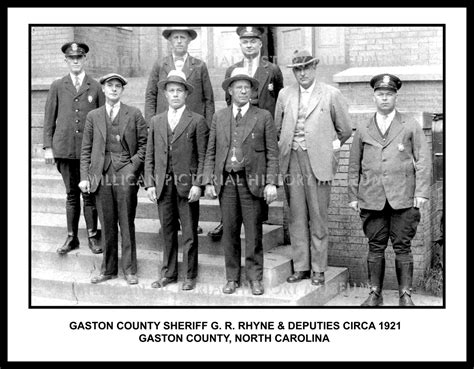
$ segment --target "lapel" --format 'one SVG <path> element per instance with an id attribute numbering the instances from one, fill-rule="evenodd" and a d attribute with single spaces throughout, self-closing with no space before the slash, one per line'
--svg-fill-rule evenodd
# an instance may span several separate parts
<path id="1" fill-rule="evenodd" d="M 322 91 L 321 84 L 317 82 L 315 82 L 315 86 L 311 94 L 308 104 L 308 106 L 305 118 L 307 118 L 314 110 L 319 103 L 322 97 Z"/>
<path id="2" fill-rule="evenodd" d="M 97 122 L 97 127 L 101 134 L 103 138 L 104 142 L 106 142 L 106 130 L 107 132 L 106 123 L 106 117 L 107 113 L 106 111 L 105 104 L 99 108 L 99 112 L 98 113 L 99 119 Z"/>
<path id="3" fill-rule="evenodd" d="M 186 76 L 186 80 L 189 81 L 191 75 L 194 71 L 195 67 L 195 62 L 196 62 L 195 58 L 194 58 L 188 54 L 188 57 L 187 57 L 182 69 L 182 71 L 185 75 Z"/>
<path id="4" fill-rule="evenodd" d="M 257 114 L 258 110 L 254 107 L 251 104 L 247 112 L 243 118 L 245 120 L 244 123 L 244 133 L 242 138 L 242 142 L 244 142 L 257 123 Z"/>
<path id="5" fill-rule="evenodd" d="M 168 128 L 167 111 L 165 111 L 165 112 L 159 115 L 157 125 L 155 126 L 156 130 L 162 138 L 164 142 L 166 147 L 168 146 Z"/>
<path id="6" fill-rule="evenodd" d="M 75 96 L 77 93 L 76 89 L 70 75 L 70 73 L 63 78 L 63 84 L 66 89 L 66 90 L 70 91 L 73 96 Z"/>
<path id="7" fill-rule="evenodd" d="M 173 135 L 173 139 L 172 143 L 174 143 L 182 134 L 188 126 L 192 120 L 192 115 L 190 111 L 186 108 L 185 109 L 181 117 L 181 118 L 176 127 Z"/>
<path id="8" fill-rule="evenodd" d="M 121 137 L 122 138 L 123 138 L 124 132 L 129 122 L 128 115 L 129 115 L 129 111 L 128 106 L 122 103 L 121 104 L 118 116 L 117 115 L 116 119 L 119 119 L 119 130 Z"/>
<path id="9" fill-rule="evenodd" d="M 176 69 L 174 63 L 173 59 L 171 55 L 169 55 L 164 58 L 164 59 L 162 67 L 164 71 L 164 74 L 165 78 L 167 77 L 168 73 L 172 70 Z"/>
<path id="10" fill-rule="evenodd" d="M 85 92 L 89 90 L 90 86 L 90 78 L 86 73 L 80 88 L 78 92 L 76 92 L 76 96 L 80 96 L 81 95 Z M 73 86 L 74 90 L 76 89 Z"/>
<path id="11" fill-rule="evenodd" d="M 225 111 L 225 112 L 222 123 L 222 127 L 226 141 L 226 144 L 230 142 L 231 127 L 232 111 L 233 104 L 231 102 L 231 104 Z M 218 124 L 220 125 L 220 121 Z"/>
<path id="12" fill-rule="evenodd" d="M 385 146 L 389 144 L 393 139 L 399 135 L 399 134 L 403 129 L 403 123 L 404 123 L 401 116 L 399 112 L 397 111 L 394 118 L 391 123 L 386 141 Z"/>
<path id="13" fill-rule="evenodd" d="M 263 87 L 266 83 L 267 79 L 268 79 L 270 74 L 268 68 L 268 63 L 265 61 L 260 57 L 260 62 L 259 66 L 256 71 L 254 77 L 259 83 L 259 91 L 260 93 L 261 92 Z M 259 93 L 259 97 L 261 94 Z"/>
<path id="14" fill-rule="evenodd" d="M 299 105 L 299 84 L 295 84 L 297 85 L 293 85 L 291 93 L 289 95 L 290 102 L 289 103 L 291 107 L 293 116 L 292 117 L 291 123 L 292 122 L 291 132 L 294 132 L 298 117 Z"/>

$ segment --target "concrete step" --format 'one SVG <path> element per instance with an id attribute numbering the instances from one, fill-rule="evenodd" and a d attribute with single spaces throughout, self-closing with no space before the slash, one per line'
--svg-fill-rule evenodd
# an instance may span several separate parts
<path id="1" fill-rule="evenodd" d="M 121 277 L 96 285 L 90 283 L 91 273 L 50 270 L 35 267 L 32 271 L 31 278 L 31 290 L 33 307 L 43 305 L 35 305 L 35 301 L 44 302 L 49 299 L 70 301 L 71 305 L 92 306 L 102 305 L 127 306 L 260 306 L 297 305 L 320 306 L 325 304 L 340 292 L 341 288 L 347 284 L 348 272 L 346 268 L 330 268 L 326 274 L 326 285 L 317 287 L 311 285 L 309 279 L 295 284 L 283 283 L 273 287 L 265 286 L 265 294 L 260 296 L 253 296 L 246 281 L 233 295 L 226 295 L 222 293 L 223 281 L 198 283 L 195 289 L 191 291 L 182 291 L 180 283 L 169 285 L 161 289 L 154 289 L 150 287 L 153 280 L 141 277 L 138 285 L 131 286 Z"/>
<path id="2" fill-rule="evenodd" d="M 40 212 L 31 212 L 31 236 L 32 242 L 42 242 L 53 243 L 59 246 L 64 240 L 67 234 L 66 227 L 66 220 L 65 215 Z M 160 224 L 158 219 L 135 219 L 137 249 L 155 250 L 158 251 L 162 250 L 162 238 L 158 234 Z M 223 255 L 224 251 L 222 241 L 214 241 L 206 235 L 209 231 L 214 229 L 218 224 L 217 222 L 200 222 L 199 224 L 203 229 L 203 233 L 199 235 L 199 249 L 202 254 Z M 275 225 L 263 224 L 263 245 L 264 251 L 268 251 L 274 247 L 280 245 L 283 241 L 283 226 Z M 81 217 L 79 225 L 79 236 L 81 247 L 86 249 L 88 245 L 84 219 Z M 244 247 L 245 244 L 244 227 L 242 227 L 241 238 L 241 242 Z M 179 233 L 179 241 L 181 244 L 181 233 Z"/>
<path id="3" fill-rule="evenodd" d="M 39 193 L 33 192 L 31 195 L 31 208 L 33 212 L 40 212 L 58 214 L 65 214 L 65 207 L 66 195 L 54 193 Z M 157 205 L 153 203 L 149 200 L 145 191 L 141 188 L 139 193 L 136 218 L 145 218 L 158 219 L 158 210 Z M 212 200 L 208 200 L 203 197 L 200 201 L 200 221 L 220 221 L 221 213 L 218 199 Z M 283 201 L 276 201 L 269 205 L 269 215 L 268 224 L 283 224 Z M 64 192 L 64 186 L 62 182 L 58 184 L 63 187 L 62 191 Z M 38 186 L 33 186 L 35 192 Z M 43 186 L 46 190 L 47 183 Z"/>
<path id="4" fill-rule="evenodd" d="M 31 252 L 32 265 L 37 269 L 48 270 L 56 270 L 60 272 L 69 272 L 89 274 L 91 276 L 98 274 L 100 270 L 103 257 L 91 253 L 88 248 L 82 247 L 71 252 L 66 255 L 60 255 L 56 253 L 57 243 L 41 242 L 33 242 Z M 292 272 L 291 259 L 285 256 L 281 249 L 289 246 L 281 246 L 266 252 L 264 256 L 264 265 L 263 280 L 266 286 L 272 287 L 284 282 Z M 199 256 L 198 283 L 209 283 L 217 281 L 225 281 L 225 265 L 224 256 L 203 254 L 200 251 Z M 161 251 L 137 249 L 138 278 L 159 279 L 163 256 Z M 181 280 L 186 274 L 182 260 L 182 251 L 179 255 L 179 276 Z M 242 257 L 242 267 L 246 260 Z M 244 269 L 241 275 L 245 275 Z M 119 270 L 121 264 L 119 259 Z"/>

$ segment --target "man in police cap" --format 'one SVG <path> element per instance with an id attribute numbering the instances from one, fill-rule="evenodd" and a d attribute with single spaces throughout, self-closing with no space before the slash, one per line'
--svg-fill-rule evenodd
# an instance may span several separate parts
<path id="1" fill-rule="evenodd" d="M 240 285 L 241 261 L 241 244 L 240 235 L 242 222 L 245 228 L 245 266 L 247 278 L 253 295 L 260 295 L 264 293 L 264 287 L 262 283 L 263 269 L 262 221 L 266 218 L 267 206 L 277 198 L 278 170 L 278 147 L 275 126 L 271 114 L 267 111 L 250 104 L 252 89 L 258 88 L 259 83 L 255 78 L 248 76 L 243 68 L 235 68 L 230 77 L 224 80 L 221 87 L 232 96 L 232 105 L 217 112 L 213 118 L 204 167 L 203 182 L 206 186 L 206 197 L 213 198 L 218 196 L 223 210 L 223 239 L 227 282 L 223 289 L 224 294 L 232 294 Z"/>
<path id="2" fill-rule="evenodd" d="M 84 129 L 80 163 L 81 181 L 79 186 L 83 193 L 95 193 L 103 230 L 103 243 L 104 253 L 100 274 L 91 279 L 91 283 L 100 283 L 117 277 L 118 271 L 118 224 L 120 227 L 122 248 L 121 259 L 124 276 L 129 284 L 138 284 L 137 271 L 135 228 L 134 221 L 136 212 L 138 187 L 137 180 L 142 170 L 146 150 L 147 130 L 146 123 L 139 109 L 125 104 L 120 101 L 127 81 L 124 77 L 116 73 L 111 73 L 99 78 L 106 98 L 106 105 L 89 112 Z"/>
<path id="3" fill-rule="evenodd" d="M 226 71 L 225 78 L 229 78 L 235 68 L 243 68 L 250 77 L 252 77 L 258 81 L 258 88 L 253 88 L 250 98 L 250 104 L 269 111 L 273 118 L 275 111 L 275 106 L 279 92 L 283 87 L 283 77 L 280 68 L 275 64 L 268 61 L 268 58 L 261 55 L 262 43 L 262 39 L 265 29 L 262 27 L 237 27 L 236 31 L 240 39 L 240 45 L 244 58 L 239 62 L 229 67 Z M 218 240 L 222 235 L 222 223 L 216 228 L 207 234 L 215 240 Z M 226 99 L 227 105 L 231 105 L 232 98 L 228 91 L 226 91 Z"/>
<path id="4" fill-rule="evenodd" d="M 49 91 L 45 106 L 43 144 L 45 152 L 45 164 L 56 164 L 58 170 L 61 174 L 66 188 L 67 197 L 66 206 L 67 230 L 68 234 L 65 243 L 56 250 L 61 255 L 79 247 L 78 226 L 81 211 L 80 204 L 81 191 L 78 186 L 80 179 L 80 156 L 85 120 L 88 112 L 103 105 L 105 100 L 100 84 L 85 72 L 86 56 L 90 48 L 84 43 L 76 42 L 70 42 L 63 45 L 61 49 L 65 56 L 65 61 L 69 69 L 69 74 L 64 77 L 53 82 Z M 93 194 L 83 193 L 83 211 L 87 229 L 89 247 L 93 253 L 101 253 L 97 225 L 97 213 L 95 199 Z"/>
<path id="5" fill-rule="evenodd" d="M 279 136 L 280 164 L 281 172 L 284 177 L 285 191 L 289 206 L 289 231 L 293 254 L 294 273 L 286 279 L 288 283 L 296 283 L 311 278 L 311 285 L 319 286 L 325 284 L 325 273 L 328 267 L 328 248 L 329 244 L 328 223 L 328 212 L 332 182 L 337 171 L 340 146 L 351 136 L 352 131 L 347 102 L 340 91 L 334 87 L 318 81 L 316 77 L 317 65 L 320 61 L 307 50 L 296 50 L 293 55 L 292 62 L 288 67 L 292 69 L 297 83 L 282 90 L 278 98 L 275 116 L 275 123 Z"/>
<path id="6" fill-rule="evenodd" d="M 159 288 L 178 281 L 178 218 L 181 222 L 183 247 L 183 260 L 185 272 L 185 279 L 181 289 L 187 291 L 194 289 L 198 272 L 198 242 L 197 227 L 199 216 L 199 201 L 201 194 L 201 182 L 209 132 L 207 124 L 203 116 L 191 111 L 186 105 L 187 97 L 194 93 L 194 87 L 187 82 L 184 73 L 176 70 L 171 70 L 166 78 L 157 84 L 168 100 L 168 110 L 153 117 L 150 123 L 145 164 L 145 187 L 151 201 L 157 203 L 164 244 L 163 261 L 161 278 L 152 284 L 152 288 Z"/>
<path id="7" fill-rule="evenodd" d="M 420 219 L 420 209 L 428 199 L 431 173 L 431 167 L 428 147 L 420 124 L 396 110 L 397 93 L 403 84 L 397 76 L 386 73 L 374 76 L 369 82 L 374 91 L 373 98 L 377 111 L 368 122 L 360 124 L 354 136 L 350 154 L 348 179 L 349 183 L 348 190 L 350 206 L 360 214 L 365 235 L 368 239 L 369 249 L 367 261 L 370 290 L 369 296 L 361 306 L 376 306 L 383 305 L 382 291 L 385 267 L 385 250 L 390 238 L 395 254 L 395 265 L 399 289 L 399 306 L 414 306 L 411 295 L 413 272 L 413 257 L 411 251 L 411 241 L 415 235 Z"/>
<path id="8" fill-rule="evenodd" d="M 188 96 L 186 101 L 186 105 L 188 109 L 204 117 L 209 127 L 210 127 L 215 109 L 213 91 L 207 67 L 205 62 L 188 54 L 188 44 L 198 36 L 194 29 L 182 26 L 177 27 L 170 27 L 163 30 L 162 35 L 169 43 L 172 52 L 162 60 L 157 60 L 154 65 L 150 73 L 145 94 L 145 118 L 149 126 L 152 117 L 160 113 L 167 112 L 169 106 L 163 90 L 158 89 L 158 83 L 166 79 L 171 70 L 177 70 L 183 72 L 187 82 L 194 87 L 193 93 Z M 198 233 L 202 233 L 202 229 L 198 225 Z"/>

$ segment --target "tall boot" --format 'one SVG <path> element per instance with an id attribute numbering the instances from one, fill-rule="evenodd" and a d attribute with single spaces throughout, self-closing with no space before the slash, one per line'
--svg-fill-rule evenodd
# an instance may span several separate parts
<path id="1" fill-rule="evenodd" d="M 411 298 L 412 285 L 413 273 L 413 261 L 404 262 L 396 260 L 395 264 L 396 268 L 396 272 L 399 288 L 399 306 L 415 306 Z"/>
<path id="2" fill-rule="evenodd" d="M 368 267 L 368 272 L 370 287 L 370 291 L 369 296 L 360 306 L 379 306 L 383 305 L 383 299 L 382 292 L 384 276 L 385 268 L 385 258 L 378 258 L 367 261 Z"/>
<path id="3" fill-rule="evenodd" d="M 62 246 L 57 249 L 57 253 L 62 254 L 66 254 L 71 251 L 75 249 L 79 248 L 79 240 L 77 235 L 78 233 L 78 226 L 80 214 L 80 206 L 78 209 L 74 206 L 70 204 L 67 204 L 66 207 L 67 227 L 68 231 L 68 235 L 66 240 Z"/>
<path id="4" fill-rule="evenodd" d="M 102 248 L 99 242 L 99 237 L 97 229 L 97 211 L 95 206 L 84 206 L 83 208 L 86 225 L 88 233 L 88 241 L 89 247 L 92 253 L 97 254 L 102 253 Z"/>

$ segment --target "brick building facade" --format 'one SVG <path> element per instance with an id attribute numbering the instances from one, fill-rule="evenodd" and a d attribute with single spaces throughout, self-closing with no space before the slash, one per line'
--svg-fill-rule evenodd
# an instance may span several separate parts
<path id="1" fill-rule="evenodd" d="M 398 109 L 413 115 L 421 124 L 430 144 L 432 133 L 430 122 L 423 113 L 443 113 L 443 27 L 351 27 L 287 27 L 267 27 L 264 54 L 281 66 L 286 85 L 295 82 L 291 70 L 285 67 L 290 61 L 293 50 L 304 48 L 319 56 L 318 79 L 337 86 L 348 100 L 354 129 L 372 115 L 375 110 L 368 81 L 373 74 L 387 72 L 399 75 L 403 82 L 398 99 Z M 132 79 L 133 83 L 128 86 L 131 101 L 143 110 L 144 90 L 147 76 L 154 61 L 167 53 L 168 43 L 161 37 L 162 27 L 31 27 L 31 120 L 32 156 L 41 156 L 42 125 L 44 102 L 51 81 L 68 73 L 60 49 L 61 45 L 73 39 L 87 43 L 91 47 L 87 70 L 95 77 L 114 71 Z M 347 172 L 350 140 L 342 148 L 339 170 L 332 188 L 330 214 L 330 244 L 329 265 L 349 267 L 351 283 L 364 283 L 367 279 L 365 260 L 367 253 L 367 242 L 362 231 L 359 217 L 347 206 Z M 241 53 L 234 27 L 193 27 L 199 36 L 190 44 L 189 53 L 206 61 L 214 88 L 217 108 L 225 106 L 221 85 L 226 67 L 240 59 Z M 443 209 L 443 181 L 433 181 L 432 198 L 422 215 L 422 220 L 413 244 L 415 267 L 415 284 L 423 278 L 424 271 L 430 265 L 432 243 L 438 236 L 440 219 Z M 388 248 L 387 288 L 396 286 L 393 250 Z"/>

